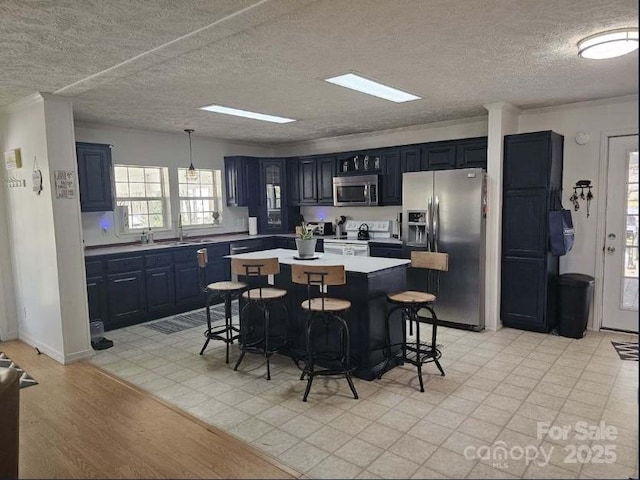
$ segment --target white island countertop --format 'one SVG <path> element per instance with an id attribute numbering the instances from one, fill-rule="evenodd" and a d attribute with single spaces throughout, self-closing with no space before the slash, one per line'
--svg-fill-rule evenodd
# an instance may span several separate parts
<path id="1" fill-rule="evenodd" d="M 409 265 L 410 261 L 406 259 L 400 259 L 360 256 L 340 255 L 325 253 L 315 253 L 320 258 L 313 260 L 298 260 L 293 257 L 298 255 L 296 250 L 284 249 L 280 248 L 233 255 L 228 255 L 227 258 L 251 259 L 268 258 L 272 258 L 277 257 L 280 264 L 321 265 L 344 265 L 347 272 L 352 272 L 366 274 L 374 273 L 383 270 Z"/>

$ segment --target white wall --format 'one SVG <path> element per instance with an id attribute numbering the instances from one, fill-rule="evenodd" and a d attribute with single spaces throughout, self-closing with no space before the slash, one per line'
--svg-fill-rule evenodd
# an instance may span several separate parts
<path id="1" fill-rule="evenodd" d="M 189 166 L 189 150 L 187 134 L 181 132 L 174 134 L 78 123 L 75 129 L 76 141 L 111 144 L 113 164 L 145 165 L 169 167 L 170 193 L 172 217 L 172 228 L 168 231 L 153 230 L 155 239 L 172 238 L 177 237 L 178 205 L 177 168 Z M 273 148 L 234 143 L 199 137 L 196 132 L 192 135 L 193 161 L 196 168 L 219 169 L 224 171 L 224 157 L 232 155 L 273 156 Z M 85 246 L 101 245 L 136 241 L 140 235 L 118 235 L 114 228 L 114 212 L 84 212 L 82 216 L 83 233 Z M 247 231 L 247 207 L 225 207 L 223 211 L 223 221 L 220 226 L 203 229 L 184 229 L 191 235 L 215 234 Z M 110 226 L 105 234 L 102 229 L 103 223 Z M 223 175 L 223 199 L 226 198 Z"/>
<path id="2" fill-rule="evenodd" d="M 325 153 L 342 152 L 360 149 L 405 145 L 418 143 L 483 136 L 487 136 L 487 116 L 482 116 L 461 120 L 441 122 L 369 133 L 326 138 L 278 147 L 274 150 L 278 156 L 308 155 Z"/>
<path id="3" fill-rule="evenodd" d="M 580 210 L 572 213 L 576 236 L 576 241 L 571 252 L 560 259 L 560 273 L 576 272 L 596 277 L 596 292 L 602 288 L 601 272 L 598 267 L 602 262 L 602 247 L 604 238 L 598 238 L 598 223 L 603 221 L 602 215 L 606 193 L 598 189 L 601 180 L 606 178 L 606 171 L 601 170 L 601 152 L 607 132 L 616 133 L 638 133 L 638 96 L 630 96 L 613 99 L 581 103 L 524 111 L 520 117 L 520 133 L 544 130 L 552 130 L 564 136 L 563 203 L 566 209 L 572 207 L 568 200 L 573 191 L 572 187 L 577 180 L 590 179 L 595 187 L 592 191 L 594 195 L 590 210 L 590 217 L 586 218 L 586 204 L 582 201 Z M 587 145 L 578 145 L 575 141 L 575 135 L 579 132 L 587 132 L 591 138 Z M 596 316 L 596 324 L 591 318 L 589 328 L 599 328 L 599 320 Z M 592 316 L 599 307 L 600 295 L 595 295 L 596 308 L 592 309 Z"/>
<path id="4" fill-rule="evenodd" d="M 57 259 L 58 280 L 64 348 L 64 363 L 93 355 L 90 343 L 90 339 L 84 258 L 84 251 L 82 243 L 82 227 L 78 191 L 75 199 L 61 199 L 53 198 L 53 219 Z M 77 181 L 77 163 L 75 153 L 75 142 L 72 104 L 68 99 L 52 97 L 48 97 L 45 103 L 45 115 L 47 150 L 47 158 L 50 171 L 57 170 L 74 171 Z M 52 176 L 45 177 L 43 172 L 44 187 L 51 194 L 55 194 L 55 184 Z M 48 193 L 44 190 L 41 195 Z"/>
<path id="5" fill-rule="evenodd" d="M 17 338 L 18 334 L 18 325 L 15 304 L 12 267 L 12 263 L 6 204 L 7 200 L 8 190 L 3 182 L 0 186 L 0 340 L 8 340 Z M 5 131 L 5 116 L 0 115 L 0 145 L 5 145 L 4 137 Z M 6 178 L 6 173 L 2 167 L 3 172 L 2 179 Z"/>
<path id="6" fill-rule="evenodd" d="M 71 106 L 67 100 L 36 94 L 9 106 L 5 111 L 3 125 L 3 151 L 14 148 L 21 148 L 23 167 L 11 173 L 27 181 L 27 187 L 6 189 L 6 211 L 12 259 L 15 300 L 18 322 L 18 337 L 57 360 L 63 363 L 90 355 L 86 292 L 80 238 L 79 199 L 56 199 L 53 190 L 53 171 L 60 169 L 76 171 L 73 144 L 73 124 Z M 31 175 L 34 165 L 34 156 L 43 177 L 43 190 L 39 196 L 31 188 Z"/>

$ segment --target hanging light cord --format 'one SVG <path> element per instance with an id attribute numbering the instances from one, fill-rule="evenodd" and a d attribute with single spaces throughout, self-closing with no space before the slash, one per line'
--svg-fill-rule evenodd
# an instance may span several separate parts
<path id="1" fill-rule="evenodd" d="M 184 130 L 187 134 L 188 132 L 189 142 L 190 160 L 190 164 L 187 172 L 187 176 L 192 179 L 196 178 L 197 173 L 192 160 L 192 145 L 191 134 L 195 131 L 192 129 L 186 129 Z"/>

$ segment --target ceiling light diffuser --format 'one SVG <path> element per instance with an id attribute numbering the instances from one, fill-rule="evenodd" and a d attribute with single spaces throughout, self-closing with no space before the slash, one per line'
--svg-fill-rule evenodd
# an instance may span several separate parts
<path id="1" fill-rule="evenodd" d="M 400 103 L 421 99 L 421 97 L 390 87 L 385 85 L 362 77 L 352 73 L 347 74 L 325 79 L 325 81 L 354 90 L 367 94 L 395 102 Z"/>
<path id="2" fill-rule="evenodd" d="M 602 32 L 588 37 L 578 42 L 579 56 L 589 59 L 605 59 L 612 58 L 624 55 L 638 49 L 638 28 L 625 28 Z"/>
<path id="3" fill-rule="evenodd" d="M 284 117 L 281 117 L 265 114 L 248 111 L 227 107 L 216 105 L 210 105 L 199 108 L 203 110 L 235 116 L 282 124 L 296 121 L 296 120 Z"/>

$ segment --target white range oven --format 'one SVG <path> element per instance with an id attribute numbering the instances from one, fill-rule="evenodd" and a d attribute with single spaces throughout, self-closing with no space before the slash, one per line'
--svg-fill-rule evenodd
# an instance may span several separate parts
<path id="1" fill-rule="evenodd" d="M 346 239 L 325 239 L 324 244 L 324 252 L 327 253 L 341 255 L 364 256 L 369 256 L 369 250 L 368 241 L 355 240 L 351 240 L 344 238 Z"/>
<path id="2" fill-rule="evenodd" d="M 391 237 L 392 222 L 387 220 L 381 221 L 366 221 L 348 220 L 345 225 L 346 237 L 324 238 L 324 252 L 332 254 L 359 256 L 369 256 L 369 240 L 389 238 Z M 364 224 L 368 233 L 369 239 L 358 239 L 358 232 Z"/>

